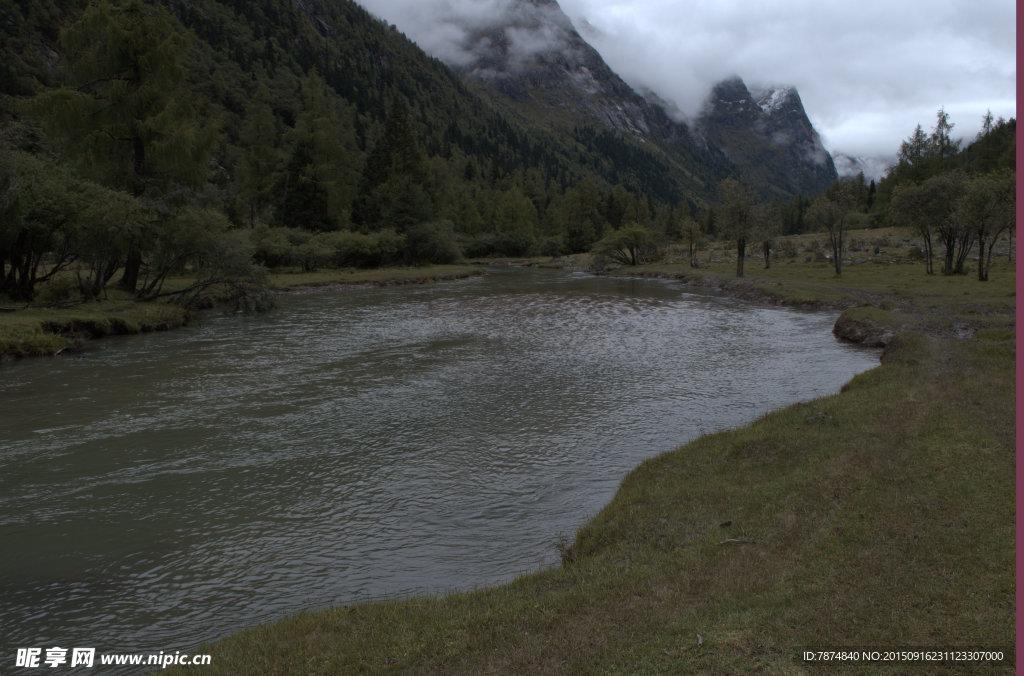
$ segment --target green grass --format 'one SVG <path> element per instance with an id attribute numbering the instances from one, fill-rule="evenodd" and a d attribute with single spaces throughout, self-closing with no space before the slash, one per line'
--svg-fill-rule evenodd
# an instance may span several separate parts
<path id="1" fill-rule="evenodd" d="M 7 299 L 0 302 L 0 306 L 19 308 L 13 311 L 0 312 L 0 360 L 24 357 L 53 355 L 67 349 L 80 347 L 84 341 L 114 334 L 131 334 L 178 327 L 192 321 L 192 314 L 185 309 L 166 302 L 138 302 L 129 294 L 110 288 L 105 300 L 63 308 L 40 305 L 20 306 Z M 279 290 L 336 285 L 378 285 L 423 283 L 457 279 L 483 273 L 478 266 L 435 265 L 431 266 L 367 270 L 275 271 L 269 275 L 270 285 Z M 169 278 L 164 288 L 168 290 L 186 288 L 193 280 L 188 277 Z M 47 286 L 42 284 L 39 295 L 44 298 L 48 295 Z"/>
<path id="2" fill-rule="evenodd" d="M 814 258 L 811 253 L 823 249 L 823 235 L 805 235 L 783 238 L 778 249 L 792 254 L 775 253 L 771 269 L 765 269 L 762 259 L 753 257 L 746 260 L 743 278 L 736 278 L 734 253 L 720 245 L 700 255 L 697 269 L 679 261 L 680 253 L 671 250 L 665 262 L 634 268 L 620 268 L 615 274 L 638 274 L 676 278 L 693 285 L 722 289 L 737 296 L 794 307 L 847 309 L 862 306 L 886 311 L 891 315 L 884 321 L 879 311 L 872 315 L 876 321 L 883 321 L 894 329 L 920 330 L 935 335 L 965 335 L 983 329 L 1013 329 L 1015 325 L 1015 264 L 1002 257 L 993 262 L 989 282 L 979 282 L 973 274 L 945 276 L 940 274 L 927 275 L 923 263 L 908 260 L 900 246 L 914 240 L 898 229 L 849 232 L 848 241 L 857 241 L 867 250 L 853 254 L 853 259 L 870 256 L 871 262 L 843 266 L 841 276 L 837 276 L 830 262 Z M 873 255 L 871 242 L 888 242 L 892 245 L 881 255 Z"/>
<path id="3" fill-rule="evenodd" d="M 430 266 L 397 268 L 325 270 L 307 272 L 299 270 L 273 270 L 269 276 L 269 280 L 272 286 L 281 289 L 338 285 L 376 285 L 415 284 L 460 279 L 484 273 L 480 267 L 467 265 L 432 265 Z"/>
<path id="4" fill-rule="evenodd" d="M 85 340 L 118 334 L 131 334 L 173 328 L 187 324 L 192 315 L 182 308 L 164 303 L 141 303 L 112 292 L 110 299 L 66 308 L 42 307 L 30 307 L 11 312 L 0 312 L 0 359 L 6 358 L 53 355 L 65 349 L 77 347 Z"/>
<path id="5" fill-rule="evenodd" d="M 641 464 L 625 478 L 615 498 L 564 548 L 563 565 L 489 589 L 438 597 L 368 603 L 303 614 L 240 632 L 199 651 L 213 654 L 213 666 L 194 669 L 196 674 L 468 673 L 780 673 L 1014 673 L 1013 655 L 1000 665 L 917 663 L 841 667 L 803 664 L 800 649 L 981 647 L 1012 651 L 1015 638 L 1015 305 L 1013 268 L 993 269 L 993 282 L 925 276 L 916 265 L 870 265 L 836 279 L 833 273 L 780 265 L 751 277 L 759 284 L 772 284 L 782 302 L 869 303 L 854 319 L 876 321 L 895 331 L 880 366 L 851 380 L 839 394 L 785 408 L 740 429 L 705 436 Z M 973 338 L 943 328 L 969 318 Z M 673 274 L 663 266 L 649 274 Z M 725 274 L 703 282 L 720 284 Z"/>

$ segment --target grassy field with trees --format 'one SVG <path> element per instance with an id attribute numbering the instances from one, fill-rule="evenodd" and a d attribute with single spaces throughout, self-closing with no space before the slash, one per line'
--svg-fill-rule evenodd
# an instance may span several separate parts
<path id="1" fill-rule="evenodd" d="M 805 207 L 808 222 L 826 226 L 796 235 L 764 230 L 765 212 L 738 183 L 726 185 L 723 207 L 704 216 L 721 224 L 717 239 L 701 232 L 700 223 L 683 224 L 681 243 L 667 248 L 626 228 L 594 249 L 591 265 L 620 274 L 669 277 L 757 300 L 798 307 L 842 309 L 835 332 L 851 340 L 885 347 L 880 366 L 855 378 L 833 396 L 789 406 L 740 429 L 708 435 L 642 464 L 626 477 L 612 502 L 561 547 L 562 564 L 494 588 L 430 598 L 394 599 L 311 612 L 240 632 L 201 650 L 213 652 L 213 673 L 370 672 L 462 673 L 818 673 L 822 666 L 804 661 L 804 650 L 973 649 L 1003 656 L 992 661 L 928 663 L 928 673 L 1015 673 L 1015 461 L 1016 285 L 1013 196 L 1005 191 L 1006 174 L 966 171 L 957 154 L 942 156 L 936 151 L 913 179 L 902 161 L 877 189 L 858 181 L 842 183 Z M 940 205 L 923 198 L 928 220 L 907 223 L 898 213 L 919 213 L 899 201 L 927 182 L 945 181 Z M 918 674 L 921 664 L 861 664 L 855 670 Z M 995 132 L 1011 137 L 1012 123 L 1003 122 L 966 149 L 979 158 Z M 764 264 L 742 265 L 746 240 L 763 244 Z M 931 263 L 933 242 L 942 253 L 941 275 Z M 929 227 L 940 227 L 956 235 L 942 238 Z"/>

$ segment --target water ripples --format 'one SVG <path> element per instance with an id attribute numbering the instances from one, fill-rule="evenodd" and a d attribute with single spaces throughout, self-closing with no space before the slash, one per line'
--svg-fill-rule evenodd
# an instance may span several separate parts
<path id="1" fill-rule="evenodd" d="M 642 460 L 705 432 L 746 422 L 772 407 L 828 393 L 877 360 L 874 354 L 833 341 L 830 316 L 758 307 L 732 300 L 684 293 L 670 282 L 595 278 L 552 271 L 512 271 L 445 285 L 329 292 L 287 297 L 272 314 L 242 317 L 209 316 L 200 327 L 100 343 L 80 357 L 8 364 L 0 389 L 0 410 L 11 411 L 0 428 L 0 534 L 8 551 L 0 567 L 0 622 L 4 627 L 3 646 L 92 645 L 105 652 L 185 650 L 244 626 L 309 607 L 381 596 L 484 586 L 557 562 L 556 544 L 606 503 L 626 472 Z"/>

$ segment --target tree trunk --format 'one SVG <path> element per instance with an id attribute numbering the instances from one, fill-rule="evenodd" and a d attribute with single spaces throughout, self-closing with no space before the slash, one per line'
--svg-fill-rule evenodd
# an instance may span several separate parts
<path id="1" fill-rule="evenodd" d="M 135 293 L 141 268 L 142 260 L 141 253 L 133 245 L 127 256 L 124 267 L 124 271 L 121 278 L 118 283 L 119 288 L 131 293 Z"/>
<path id="2" fill-rule="evenodd" d="M 964 266 L 974 244 L 974 235 L 969 232 L 965 232 L 958 237 L 956 242 L 957 246 L 953 271 L 954 274 L 965 274 Z"/>
<path id="3" fill-rule="evenodd" d="M 132 242 L 129 249 L 124 266 L 124 271 L 118 283 L 119 288 L 134 294 L 136 290 L 142 262 L 142 257 L 138 247 Z M 140 198 L 145 191 L 144 171 L 145 167 L 145 144 L 140 137 L 136 136 L 132 139 L 133 145 L 133 178 L 132 195 Z"/>
<path id="4" fill-rule="evenodd" d="M 945 248 L 943 258 L 943 262 L 942 275 L 950 275 L 954 273 L 954 242 L 947 238 L 945 241 Z"/>
<path id="5" fill-rule="evenodd" d="M 742 237 L 737 239 L 737 277 L 743 277 L 743 271 L 745 252 L 745 238 Z"/>
<path id="6" fill-rule="evenodd" d="M 979 239 L 979 281 L 988 281 L 995 246 L 1000 238 L 998 233 L 988 243 L 987 257 L 983 243 Z M 982 268 L 984 271 L 984 276 L 982 279 L 981 272 Z"/>
<path id="7" fill-rule="evenodd" d="M 985 258 L 986 253 L 985 246 L 985 238 L 983 235 L 979 235 L 978 241 L 979 245 L 978 264 L 978 281 L 987 281 L 988 277 Z"/>

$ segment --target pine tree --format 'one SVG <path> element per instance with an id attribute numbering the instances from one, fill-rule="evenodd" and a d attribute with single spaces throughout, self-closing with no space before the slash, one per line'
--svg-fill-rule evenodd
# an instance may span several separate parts
<path id="1" fill-rule="evenodd" d="M 350 205 L 354 197 L 359 156 L 350 112 L 336 103 L 319 74 L 314 70 L 303 80 L 301 90 L 302 104 L 291 137 L 294 146 L 280 185 L 280 198 L 277 221 L 283 225 L 319 231 L 337 229 L 348 225 Z"/>
<path id="2" fill-rule="evenodd" d="M 401 231 L 422 220 L 429 220 L 432 211 L 424 189 L 425 178 L 425 161 L 409 119 L 407 108 L 397 96 L 392 102 L 382 136 L 367 158 L 359 184 L 358 197 L 353 207 L 353 221 L 368 229 L 394 228 Z"/>
<path id="3" fill-rule="evenodd" d="M 949 115 L 944 110 L 944 108 L 940 108 L 936 115 L 937 119 L 935 128 L 930 138 L 933 148 L 932 152 L 941 160 L 949 158 L 953 156 L 958 152 L 961 144 L 960 140 L 953 140 L 951 136 L 952 129 L 955 125 L 949 121 Z"/>
<path id="4" fill-rule="evenodd" d="M 238 179 L 242 198 L 245 202 L 250 227 L 254 227 L 257 219 L 270 204 L 272 190 L 276 182 L 282 158 L 279 148 L 279 136 L 276 120 L 270 105 L 270 90 L 261 84 L 248 109 L 239 139 L 242 145 L 243 153 L 238 166 Z"/>
<path id="5" fill-rule="evenodd" d="M 913 133 L 909 138 L 901 143 L 897 156 L 899 165 L 914 168 L 918 168 L 927 160 L 932 156 L 932 145 L 920 124 L 918 124 Z"/>
<path id="6" fill-rule="evenodd" d="M 90 178 L 135 196 L 162 196 L 171 184 L 195 187 L 205 181 L 206 159 L 218 129 L 210 123 L 202 130 L 197 124 L 182 65 L 186 39 L 171 15 L 162 7 L 135 0 L 116 6 L 105 0 L 96 0 L 88 6 L 80 19 L 62 32 L 61 43 L 65 53 L 62 68 L 66 83 L 62 88 L 39 97 L 37 104 L 46 113 L 51 130 L 67 141 L 69 153 L 79 159 L 79 167 Z M 144 238 L 140 237 L 130 243 L 120 286 L 134 292 L 141 267 Z"/>

